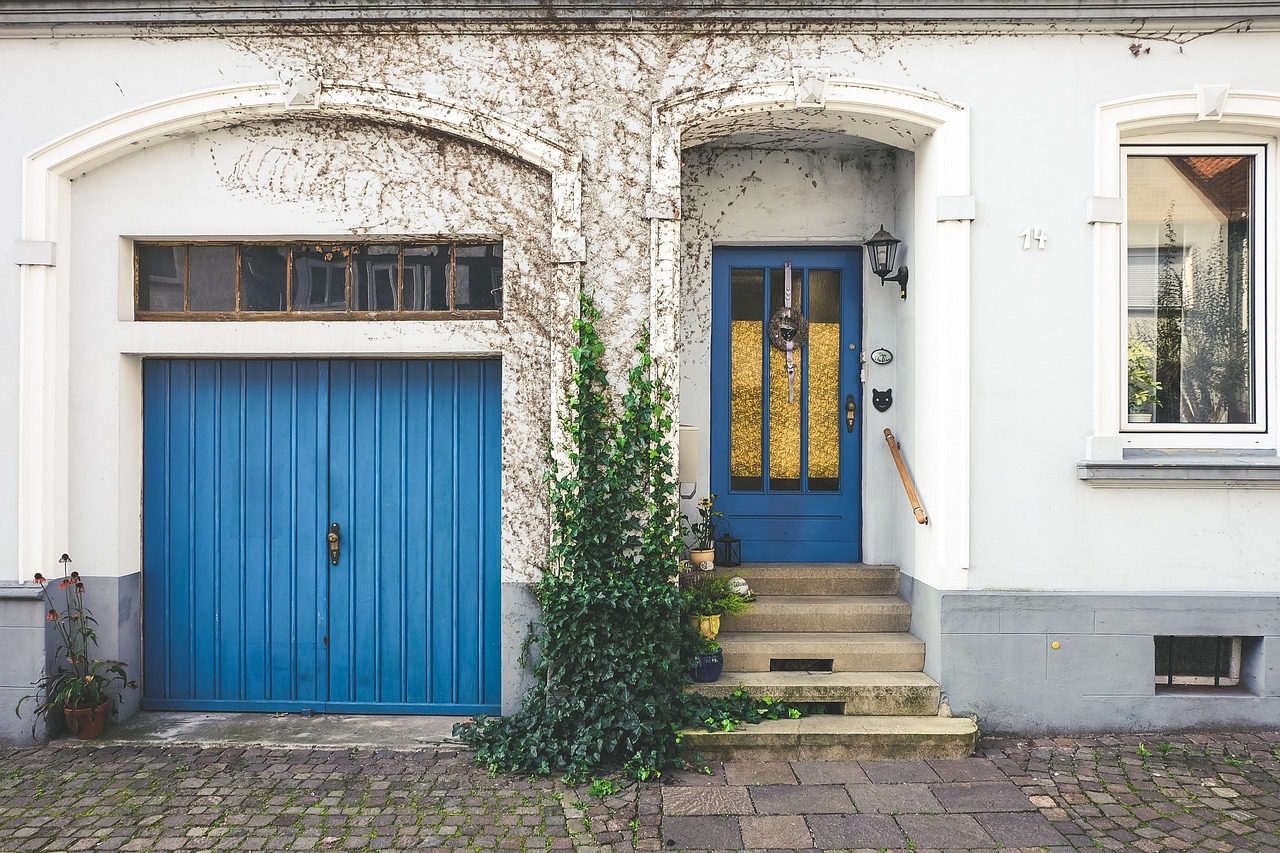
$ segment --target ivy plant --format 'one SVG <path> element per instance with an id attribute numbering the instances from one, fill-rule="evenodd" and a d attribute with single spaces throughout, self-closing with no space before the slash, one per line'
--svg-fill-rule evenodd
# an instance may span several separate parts
<path id="1" fill-rule="evenodd" d="M 618 767 L 637 779 L 651 778 L 666 767 L 682 766 L 677 734 L 682 727 L 788 714 L 782 703 L 718 702 L 684 694 L 692 670 L 687 651 L 692 631 L 680 621 L 681 593 L 675 582 L 683 546 L 676 477 L 672 466 L 670 394 L 653 361 L 647 331 L 641 334 L 624 391 L 615 395 L 602 361 L 604 347 L 595 327 L 600 316 L 592 298 L 583 293 L 571 353 L 574 366 L 564 427 L 565 446 L 548 450 L 546 475 L 554 530 L 546 564 L 533 590 L 541 612 L 526 644 L 538 647 L 534 682 L 518 712 L 509 717 L 480 716 L 453 729 L 455 734 L 473 747 L 477 762 L 495 771 L 563 774 L 576 780 Z"/>

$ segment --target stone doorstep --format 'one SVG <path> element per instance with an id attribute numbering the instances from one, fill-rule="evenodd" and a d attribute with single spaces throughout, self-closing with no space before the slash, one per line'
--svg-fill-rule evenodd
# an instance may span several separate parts
<path id="1" fill-rule="evenodd" d="M 740 687 L 754 697 L 768 696 L 790 702 L 842 703 L 844 715 L 877 716 L 901 715 L 916 716 L 937 715 L 940 699 L 940 687 L 931 677 L 919 672 L 801 672 L 727 672 L 715 683 L 690 685 L 689 691 L 712 697 L 728 696 Z"/>
<path id="2" fill-rule="evenodd" d="M 704 730 L 685 730 L 682 734 L 682 748 L 688 755 L 701 754 L 703 760 L 739 760 L 762 761 L 961 758 L 971 755 L 976 746 L 979 729 L 970 718 L 885 716 L 881 717 L 855 717 L 824 715 L 791 720 L 766 721 L 756 725 L 744 725 L 730 732 L 708 732 Z"/>
<path id="3" fill-rule="evenodd" d="M 759 594 L 752 610 L 739 615 L 722 617 L 722 630 L 733 632 L 904 632 L 910 630 L 911 606 L 897 595 L 767 595 Z"/>
<path id="4" fill-rule="evenodd" d="M 745 563 L 737 567 L 715 569 L 719 574 L 744 577 L 757 595 L 897 595 L 900 570 L 894 566 L 877 566 L 858 563 L 819 563 L 797 564 Z"/>
<path id="5" fill-rule="evenodd" d="M 903 632 L 848 633 L 825 632 L 723 632 L 717 637 L 724 649 L 725 669 L 734 672 L 768 672 L 773 659 L 832 659 L 834 672 L 920 672 L 924 663 L 924 643 L 913 635 Z"/>

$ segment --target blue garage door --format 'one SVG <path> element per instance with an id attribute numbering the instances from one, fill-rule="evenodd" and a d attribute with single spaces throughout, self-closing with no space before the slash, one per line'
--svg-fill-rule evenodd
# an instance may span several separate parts
<path id="1" fill-rule="evenodd" d="M 396 713 L 494 713 L 500 708 L 500 363 L 493 361 L 290 360 L 149 360 L 144 363 L 144 706 L 152 709 L 318 711 Z M 335 563 L 326 540 L 335 523 L 340 540 Z"/>

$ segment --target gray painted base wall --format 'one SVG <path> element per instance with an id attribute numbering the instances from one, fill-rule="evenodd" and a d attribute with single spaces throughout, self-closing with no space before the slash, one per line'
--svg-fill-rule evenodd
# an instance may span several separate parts
<path id="1" fill-rule="evenodd" d="M 46 621 L 46 604 L 35 584 L 0 584 L 0 647 L 7 651 L 0 663 L 0 742 L 16 745 L 28 745 L 48 739 L 50 727 L 31 713 L 34 703 L 25 703 L 21 717 L 15 716 L 11 710 L 22 696 L 32 693 L 32 685 L 49 666 L 56 666 L 57 637 Z M 125 577 L 84 577 L 86 605 L 98 622 L 98 658 L 123 660 L 131 677 L 137 679 L 141 670 L 140 574 L 135 573 Z M 119 690 L 115 719 L 126 719 L 139 711 L 140 691 L 136 689 Z M 61 605 L 61 591 L 55 588 L 52 593 L 55 606 Z M 53 732 L 61 731 L 59 720 L 51 720 Z"/>
<path id="2" fill-rule="evenodd" d="M 0 647 L 6 651 L 0 658 L 0 743 L 27 746 L 42 740 L 48 735 L 43 721 L 34 717 L 32 701 L 25 703 L 21 717 L 15 715 L 14 710 L 20 699 L 31 692 L 33 683 L 43 674 L 46 658 L 46 607 L 38 589 L 32 584 L 7 583 L 0 583 Z"/>
<path id="3" fill-rule="evenodd" d="M 526 694 L 532 683 L 532 658 L 528 667 L 520 666 L 521 646 L 529 633 L 531 623 L 539 617 L 540 609 L 527 583 L 503 583 L 502 590 L 502 712 L 506 716 L 518 711 Z"/>
<path id="4" fill-rule="evenodd" d="M 1274 728 L 1280 720 L 1280 596 L 1263 594 L 1147 593 L 1110 594 L 977 591 L 940 591 L 917 582 L 910 586 L 914 625 L 921 625 L 931 675 L 940 681 L 956 714 L 975 713 L 985 733 L 1070 734 L 1130 731 L 1167 731 L 1198 728 Z M 1242 685 L 1237 688 L 1199 688 L 1194 692 L 1157 690 L 1154 675 L 1154 636 L 1243 636 L 1244 642 Z M 928 628 L 937 624 L 936 638 Z"/>

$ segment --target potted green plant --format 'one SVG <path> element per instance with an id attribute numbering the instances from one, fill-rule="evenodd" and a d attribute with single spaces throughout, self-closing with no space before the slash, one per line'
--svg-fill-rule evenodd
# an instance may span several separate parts
<path id="1" fill-rule="evenodd" d="M 46 620 L 56 631 L 58 643 L 56 654 L 57 670 L 47 673 L 35 682 L 35 691 L 20 700 L 16 709 L 18 714 L 27 700 L 35 701 L 35 714 L 48 718 L 48 714 L 62 712 L 70 731 L 80 739 L 91 739 L 101 734 L 110 709 L 113 686 L 132 687 L 137 686 L 128 680 L 126 666 L 122 661 L 97 659 L 92 655 L 98 643 L 96 621 L 84 603 L 85 586 L 77 571 L 66 572 L 71 559 L 65 553 L 61 558 L 64 574 L 61 580 L 46 579 L 38 572 L 33 580 L 40 587 L 47 606 Z M 55 585 L 62 593 L 61 608 L 56 604 L 52 590 Z"/>
<path id="2" fill-rule="evenodd" d="M 730 577 L 711 572 L 695 572 L 681 576 L 682 610 L 684 614 L 703 636 L 712 639 L 718 634 L 721 615 L 737 615 L 753 607 L 754 597 L 734 591 Z"/>
<path id="3" fill-rule="evenodd" d="M 716 520 L 724 515 L 714 508 L 718 495 L 712 494 L 698 501 L 698 521 L 689 524 L 687 515 L 684 519 L 686 529 L 694 539 L 689 545 L 691 562 L 698 568 L 709 569 L 714 566 L 714 543 L 716 532 Z"/>
<path id="4" fill-rule="evenodd" d="M 722 647 L 718 642 L 699 633 L 694 640 L 692 653 L 694 669 L 694 682 L 699 683 L 713 683 L 719 679 L 723 671 L 724 662 Z"/>

